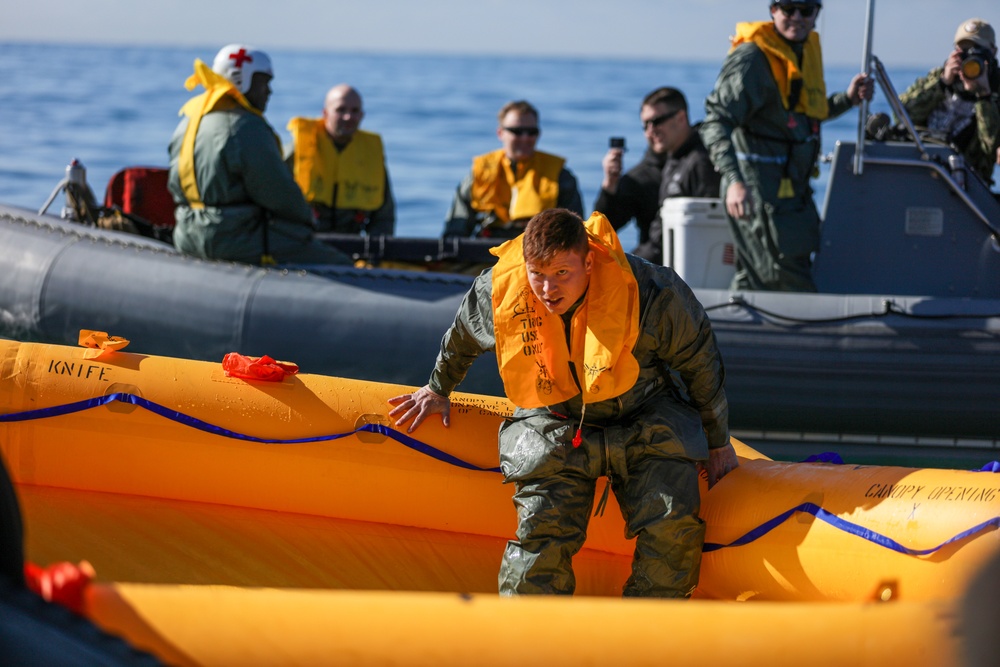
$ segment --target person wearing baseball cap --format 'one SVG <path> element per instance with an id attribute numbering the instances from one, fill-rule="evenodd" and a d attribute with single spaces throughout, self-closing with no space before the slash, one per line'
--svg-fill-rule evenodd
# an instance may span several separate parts
<path id="1" fill-rule="evenodd" d="M 993 184 L 992 176 L 1000 143 L 1000 68 L 998 68 L 995 29 L 981 18 L 972 18 L 961 23 L 955 33 L 953 49 L 942 67 L 937 67 L 912 85 L 899 97 L 915 125 L 925 127 L 933 137 L 947 142 L 964 155 L 969 166 L 988 184 Z"/>

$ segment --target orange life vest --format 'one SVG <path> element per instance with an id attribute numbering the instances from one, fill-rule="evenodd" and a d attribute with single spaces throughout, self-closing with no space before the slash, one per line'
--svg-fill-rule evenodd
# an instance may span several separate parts
<path id="1" fill-rule="evenodd" d="M 613 398 L 630 389 L 638 378 L 639 366 L 632 353 L 639 331 L 639 309 L 638 286 L 613 227 L 603 215 L 595 212 L 586 223 L 590 250 L 594 257 L 589 286 L 583 301 L 572 317 L 569 350 L 562 317 L 549 312 L 535 296 L 529 284 L 523 254 L 522 235 L 490 250 L 499 258 L 492 275 L 492 296 L 497 359 L 507 398 L 520 407 L 531 408 L 557 404 L 582 393 L 584 404 Z M 577 385 L 569 369 L 570 362 L 574 364 L 583 387 Z"/>
<path id="2" fill-rule="evenodd" d="M 809 34 L 803 46 L 802 66 L 800 70 L 797 57 L 791 47 L 776 31 L 772 21 L 737 23 L 736 34 L 732 41 L 733 48 L 744 42 L 754 42 L 766 56 L 786 110 L 789 105 L 789 97 L 794 80 L 802 79 L 802 87 L 797 103 L 791 111 L 796 111 L 822 121 L 830 115 L 823 72 L 822 57 L 819 35 L 814 31 Z"/>
<path id="3" fill-rule="evenodd" d="M 542 211 L 556 206 L 559 192 L 558 180 L 565 161 L 562 157 L 536 151 L 529 160 L 518 162 L 515 170 L 502 148 L 490 153 L 473 158 L 471 200 L 471 207 L 477 211 L 494 213 L 498 219 L 506 223 L 516 220 L 527 220 Z"/>

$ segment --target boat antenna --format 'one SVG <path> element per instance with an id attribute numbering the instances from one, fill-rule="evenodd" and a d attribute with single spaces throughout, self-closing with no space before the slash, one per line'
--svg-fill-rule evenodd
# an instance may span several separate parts
<path id="1" fill-rule="evenodd" d="M 859 116 L 857 142 L 855 147 L 854 162 L 854 175 L 859 176 L 863 173 L 865 130 L 869 104 L 867 99 L 862 98 L 859 110 Z M 875 0 L 868 0 L 867 5 L 861 72 L 866 76 L 870 74 L 873 33 L 874 9 Z"/>

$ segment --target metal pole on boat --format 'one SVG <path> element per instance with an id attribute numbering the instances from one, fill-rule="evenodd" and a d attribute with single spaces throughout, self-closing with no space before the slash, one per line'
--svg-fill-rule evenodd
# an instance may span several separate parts
<path id="1" fill-rule="evenodd" d="M 868 112 L 868 100 L 862 99 L 859 110 L 858 134 L 854 157 L 854 174 L 860 176 L 863 172 L 865 130 Z M 873 34 L 874 4 L 876 0 L 868 0 L 865 26 L 863 56 L 861 67 L 861 72 L 867 76 L 870 72 L 870 68 Z"/>

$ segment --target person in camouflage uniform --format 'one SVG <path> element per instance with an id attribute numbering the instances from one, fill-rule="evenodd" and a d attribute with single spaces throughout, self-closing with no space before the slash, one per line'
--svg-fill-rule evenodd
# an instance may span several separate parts
<path id="1" fill-rule="evenodd" d="M 724 62 L 713 91 L 706 100 L 706 115 L 700 134 L 722 179 L 721 186 L 737 252 L 733 289 L 804 291 L 817 291 L 811 276 L 812 253 L 818 250 L 820 220 L 809 179 L 815 175 L 820 148 L 820 124 L 873 96 L 873 81 L 861 73 L 853 77 L 847 91 L 826 96 L 819 39 L 813 29 L 821 4 L 813 0 L 792 3 L 783 1 L 770 5 L 771 22 L 739 23 L 733 47 Z"/>
<path id="2" fill-rule="evenodd" d="M 992 177 L 1000 141 L 1000 73 L 997 68 L 997 49 L 994 28 L 981 19 L 970 19 L 959 26 L 955 38 L 955 47 L 943 66 L 934 69 L 911 85 L 899 98 L 914 124 L 928 129 L 931 135 L 952 145 L 964 155 L 970 167 L 988 184 L 992 184 Z M 983 65 L 977 76 L 969 76 L 961 65 L 968 51 L 978 47 L 983 57 Z"/>

